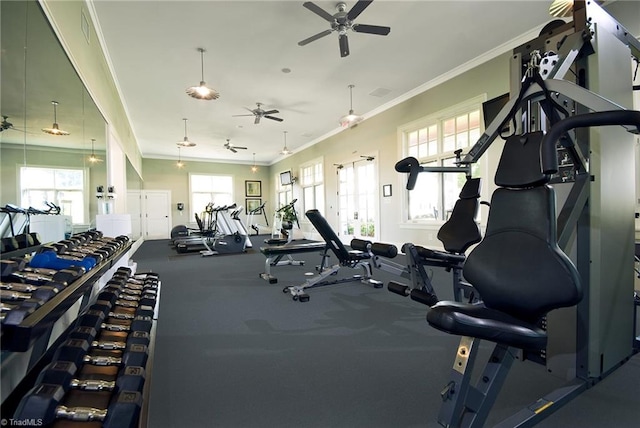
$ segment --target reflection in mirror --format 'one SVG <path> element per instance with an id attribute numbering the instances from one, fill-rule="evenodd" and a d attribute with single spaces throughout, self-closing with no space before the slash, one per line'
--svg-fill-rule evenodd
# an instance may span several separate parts
<path id="1" fill-rule="evenodd" d="M 1 115 L 6 117 L 0 129 L 0 162 L 1 170 L 0 205 L 11 204 L 23 207 L 47 208 L 45 201 L 59 206 L 62 214 L 70 216 L 75 230 L 85 229 L 94 223 L 98 208 L 94 189 L 99 185 L 106 185 L 106 127 L 104 119 L 79 78 L 37 1 L 2 1 L 0 5 L 1 31 Z M 43 132 L 43 128 L 52 128 L 55 123 L 70 135 L 51 135 Z M 89 157 L 92 152 L 101 161 L 90 162 Z M 55 111 L 52 102 L 56 102 Z"/>
<path id="2" fill-rule="evenodd" d="M 126 211 L 131 215 L 132 231 L 132 235 L 131 237 L 134 241 L 142 236 L 141 214 L 142 210 L 141 202 L 142 180 L 128 158 L 126 161 L 126 176 L 127 196 Z"/>

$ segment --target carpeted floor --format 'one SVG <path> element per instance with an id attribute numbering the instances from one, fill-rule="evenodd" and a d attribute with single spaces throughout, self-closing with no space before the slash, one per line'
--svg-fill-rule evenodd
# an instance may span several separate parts
<path id="1" fill-rule="evenodd" d="M 437 427 L 436 418 L 440 405 L 440 392 L 447 383 L 458 339 L 427 326 L 424 306 L 381 289 L 374 289 L 356 282 L 311 290 L 309 303 L 295 302 L 281 291 L 285 285 L 300 284 L 320 260 L 319 254 L 307 253 L 295 258 L 307 260 L 306 266 L 273 267 L 280 283 L 271 285 L 258 277 L 264 269 L 264 257 L 258 250 L 263 237 L 252 237 L 255 248 L 244 254 L 202 258 L 198 254 L 177 255 L 165 241 L 146 241 L 133 257 L 141 271 L 152 270 L 161 274 L 162 288 L 151 387 L 149 427 L 239 427 Z M 640 356 L 636 356 L 621 368 L 541 423 L 541 427 L 634 427 L 640 425 Z M 491 426 L 566 382 L 549 375 L 541 365 L 516 362 L 486 425 Z M 437 269 L 433 274 L 440 298 L 450 298 L 451 279 L 448 273 Z M 385 282 L 396 278 L 384 272 L 376 272 L 375 277 Z M 489 345 L 484 345 L 483 353 L 488 353 Z"/>

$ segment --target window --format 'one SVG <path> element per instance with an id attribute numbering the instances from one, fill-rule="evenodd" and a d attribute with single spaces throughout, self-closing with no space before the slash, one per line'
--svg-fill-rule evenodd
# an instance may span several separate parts
<path id="1" fill-rule="evenodd" d="M 203 212 L 208 204 L 211 203 L 215 206 L 233 205 L 233 180 L 231 176 L 215 175 L 206 175 L 190 174 L 191 209 L 192 211 L 191 215 L 193 219 L 195 214 Z"/>
<path id="2" fill-rule="evenodd" d="M 313 209 L 318 209 L 324 216 L 324 193 L 323 164 L 321 159 L 320 159 L 301 167 L 300 180 L 300 184 L 302 188 L 303 201 L 303 212 Z"/>
<path id="3" fill-rule="evenodd" d="M 84 171 L 80 169 L 64 169 L 33 167 L 20 167 L 21 207 L 31 207 L 45 211 L 51 209 L 44 202 L 53 203 L 60 207 L 60 214 L 71 216 L 73 224 L 84 224 L 85 213 L 84 206 Z"/>
<path id="4" fill-rule="evenodd" d="M 276 193 L 277 205 L 273 207 L 275 211 L 276 210 L 290 203 L 293 199 L 293 184 L 282 184 L 281 178 L 281 173 L 277 174 L 275 178 L 276 188 Z"/>
<path id="5" fill-rule="evenodd" d="M 400 128 L 404 156 L 416 157 L 423 166 L 455 166 L 455 150 L 462 149 L 465 154 L 481 135 L 480 122 L 480 99 L 475 99 L 461 105 L 419 120 Z M 414 190 L 408 192 L 408 202 L 405 220 L 410 222 L 439 221 L 446 220 L 459 196 L 460 191 L 466 179 L 465 173 L 420 173 Z M 472 165 L 472 175 L 477 177 L 479 168 L 477 163 Z"/>

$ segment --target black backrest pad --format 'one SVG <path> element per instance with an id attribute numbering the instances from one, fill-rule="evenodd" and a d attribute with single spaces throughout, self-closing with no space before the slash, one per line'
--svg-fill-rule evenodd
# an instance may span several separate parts
<path id="1" fill-rule="evenodd" d="M 539 168 L 539 144 L 542 137 L 530 134 L 527 143 L 523 145 L 519 136 L 511 137 L 507 140 L 499 166 L 504 166 L 509 169 L 507 173 L 496 171 L 496 183 L 500 175 L 502 183 L 508 182 L 511 189 L 498 188 L 493 195 L 484 239 L 469 255 L 464 266 L 463 275 L 478 291 L 487 307 L 505 312 L 517 318 L 532 322 L 536 321 L 550 310 L 577 304 L 582 296 L 578 272 L 569 258 L 561 251 L 556 242 L 556 227 L 555 196 L 552 188 L 542 183 L 545 179 L 534 171 Z M 512 169 L 512 164 L 518 164 L 524 173 L 522 181 L 517 179 L 517 173 Z M 531 148 L 528 144 L 538 145 L 538 151 Z M 529 163 L 519 157 L 529 158 Z M 520 188 L 526 183 L 528 188 Z"/>
<path id="2" fill-rule="evenodd" d="M 462 254 L 472 245 L 481 241 L 481 232 L 475 220 L 479 205 L 478 199 L 480 196 L 480 178 L 471 178 L 466 181 L 460 193 L 460 198 L 455 204 L 448 221 L 443 224 L 439 230 L 437 237 L 443 244 L 446 251 L 454 253 Z"/>
<path id="3" fill-rule="evenodd" d="M 350 258 L 349 253 L 336 234 L 325 219 L 318 210 L 313 209 L 306 212 L 306 216 L 334 253 L 340 262 L 347 262 Z"/>

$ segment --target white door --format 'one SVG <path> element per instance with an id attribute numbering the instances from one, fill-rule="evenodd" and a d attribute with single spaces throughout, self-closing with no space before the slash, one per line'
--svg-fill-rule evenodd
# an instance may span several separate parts
<path id="1" fill-rule="evenodd" d="M 344 242 L 348 242 L 352 238 L 357 238 L 374 241 L 379 237 L 378 194 L 378 181 L 376 172 L 377 162 L 373 161 L 358 161 L 344 164 L 338 171 L 338 186 L 339 208 L 338 214 L 340 225 L 339 235 Z"/>
<path id="2" fill-rule="evenodd" d="M 144 238 L 148 240 L 159 239 L 169 239 L 171 228 L 171 192 L 167 190 L 146 190 L 142 192 L 143 212 L 143 226 Z"/>
<path id="3" fill-rule="evenodd" d="M 142 236 L 142 205 L 141 200 L 142 196 L 140 191 L 127 191 L 127 211 L 130 215 L 131 219 L 132 239 L 135 240 Z"/>

